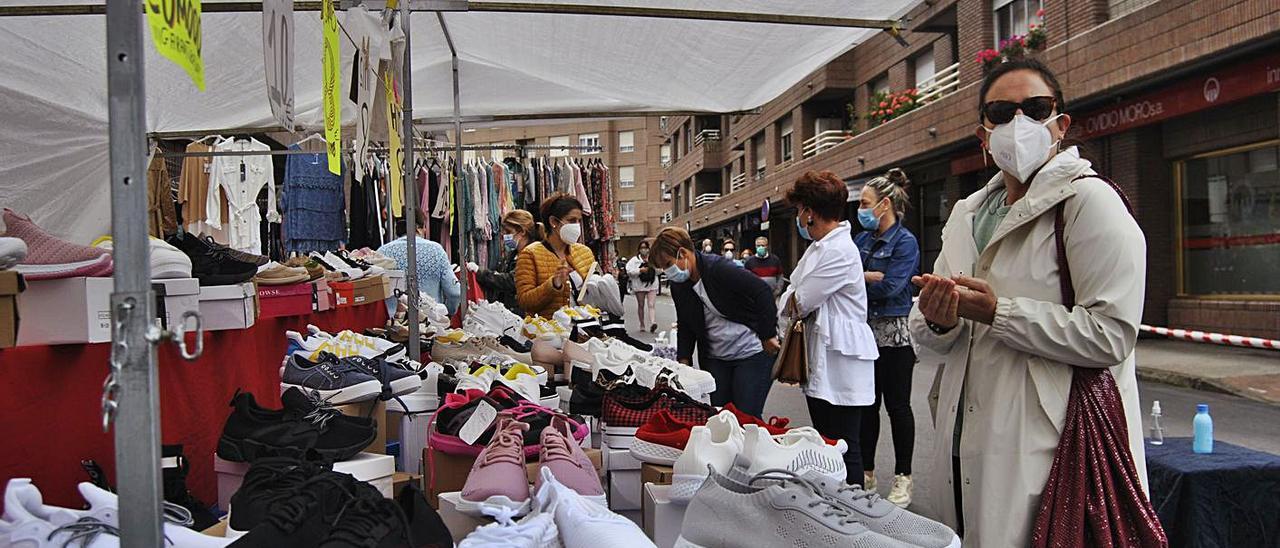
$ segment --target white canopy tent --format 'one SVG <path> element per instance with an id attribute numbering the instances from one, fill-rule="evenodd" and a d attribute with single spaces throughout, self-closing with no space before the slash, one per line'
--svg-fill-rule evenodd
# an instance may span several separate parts
<path id="1" fill-rule="evenodd" d="M 817 27 L 720 21 L 525 13 L 444 12 L 459 57 L 461 112 L 464 118 L 599 112 L 636 113 L 664 111 L 727 112 L 757 108 L 808 74 L 880 30 L 864 28 Z M 98 15 L 0 17 L 0 98 L 0 119 L 4 120 L 0 147 L 0 204 L 30 214 L 37 223 L 64 237 L 85 243 L 109 230 L 105 17 Z M 149 132 L 214 133 L 231 129 L 275 127 L 266 98 L 260 12 L 205 13 L 202 20 L 206 91 L 198 92 L 183 70 L 146 48 L 147 122 Z M 454 114 L 450 51 L 434 13 L 414 12 L 412 24 L 413 106 L 415 120 L 448 119 Z M 892 20 L 904 14 L 912 0 L 859 1 L 707 0 L 642 2 L 637 0 L 597 0 L 564 4 L 659 7 L 753 13 Z M 297 122 L 309 131 L 322 129 L 319 12 L 297 12 L 295 81 Z M 0 8 L 46 4 L 102 4 L 85 0 L 0 0 Z M 343 38 L 343 87 L 349 84 L 352 44 Z M 353 120 L 355 106 L 345 99 L 344 121 Z"/>

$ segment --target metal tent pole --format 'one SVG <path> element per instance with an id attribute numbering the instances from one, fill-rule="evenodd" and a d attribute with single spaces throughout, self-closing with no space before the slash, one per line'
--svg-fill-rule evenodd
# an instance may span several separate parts
<path id="1" fill-rule="evenodd" d="M 442 12 L 436 12 L 437 18 L 451 53 L 453 99 L 455 152 L 455 168 L 460 182 L 465 183 L 463 176 L 463 161 L 462 128 L 460 102 L 459 63 L 456 49 Z M 459 319 L 465 319 L 466 307 L 468 300 L 468 288 L 466 283 L 461 283 L 461 300 L 458 311 Z M 460 271 L 465 271 L 467 262 L 465 237 L 459 237 L 459 263 Z M 460 208 L 463 203 L 463 194 L 461 183 L 455 190 L 456 197 L 455 202 Z"/>
<path id="2" fill-rule="evenodd" d="M 103 390 L 104 429 L 109 425 L 114 413 L 116 470 L 119 499 L 121 546 L 163 546 L 161 507 L 160 441 L 157 364 L 149 332 L 155 306 L 151 287 L 147 215 L 145 92 L 142 14 L 135 0 L 108 0 L 106 16 L 106 36 L 108 73 L 110 177 L 115 270 L 111 301 L 113 325 L 111 371 Z"/>
<path id="3" fill-rule="evenodd" d="M 403 110 L 403 127 L 401 143 L 405 143 L 403 158 L 403 167 L 406 232 L 406 251 L 408 267 L 405 280 L 409 299 L 407 317 L 409 332 L 409 356 L 416 361 L 421 361 L 421 352 L 419 324 L 419 297 L 416 240 L 417 220 L 416 213 L 419 209 L 413 158 L 414 144 L 411 48 L 410 15 L 408 2 L 404 2 L 399 6 L 405 38 L 405 49 L 403 62 L 402 87 L 404 91 Z"/>

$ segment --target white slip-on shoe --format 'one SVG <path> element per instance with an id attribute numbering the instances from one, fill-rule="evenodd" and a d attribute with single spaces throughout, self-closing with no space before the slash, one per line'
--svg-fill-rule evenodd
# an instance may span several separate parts
<path id="1" fill-rule="evenodd" d="M 745 442 L 744 433 L 736 417 L 731 412 L 723 411 L 708 420 L 707 425 L 694 427 L 684 450 L 673 466 L 673 479 L 670 491 L 670 497 L 673 502 L 685 503 L 694 495 L 705 480 L 708 473 L 708 466 L 720 472 L 725 472 L 733 463 L 736 456 L 744 450 Z"/>
<path id="2" fill-rule="evenodd" d="M 756 425 L 747 425 L 744 430 L 744 453 L 751 461 L 751 467 L 746 473 L 753 474 L 770 469 L 790 470 L 802 475 L 813 470 L 835 481 L 844 481 L 846 474 L 846 467 L 843 458 L 843 452 L 837 448 L 823 443 L 820 437 L 816 440 L 805 434 L 772 436 L 764 429 Z"/>

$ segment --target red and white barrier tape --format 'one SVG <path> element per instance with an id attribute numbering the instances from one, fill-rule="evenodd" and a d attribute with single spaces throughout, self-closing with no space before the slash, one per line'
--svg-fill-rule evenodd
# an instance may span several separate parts
<path id="1" fill-rule="evenodd" d="M 1141 325 L 1141 331 L 1169 337 L 1197 342 L 1210 343 L 1223 345 L 1265 349 L 1280 350 L 1280 340 L 1202 332 Z"/>

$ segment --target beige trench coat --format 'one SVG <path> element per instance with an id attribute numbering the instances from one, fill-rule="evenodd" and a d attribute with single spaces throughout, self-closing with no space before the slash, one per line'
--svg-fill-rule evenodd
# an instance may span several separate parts
<path id="1" fill-rule="evenodd" d="M 933 272 L 944 276 L 964 274 L 987 280 L 999 299 L 993 325 L 962 319 L 958 327 L 941 336 L 930 330 L 916 307 L 909 318 L 915 341 L 947 357 L 941 376 L 936 422 L 938 436 L 929 489 L 942 522 L 958 527 L 952 482 L 953 435 L 958 411 L 965 413 L 959 449 L 965 547 L 1026 547 L 1064 421 L 1074 366 L 1109 366 L 1120 391 L 1126 415 L 1131 450 L 1145 491 L 1146 471 L 1138 393 L 1133 354 L 1144 303 L 1146 246 L 1144 235 L 1113 189 L 1099 178 L 1072 181 L 1081 175 L 1096 174 L 1073 147 L 1054 156 L 1034 179 L 1026 196 L 1015 203 L 983 252 L 978 254 L 972 231 L 976 211 L 988 195 L 1004 185 L 999 174 L 983 189 L 956 204 L 943 231 L 943 247 Z M 1065 242 L 1078 304 L 1070 310 L 1062 305 L 1053 232 L 1055 205 L 1065 200 Z"/>

